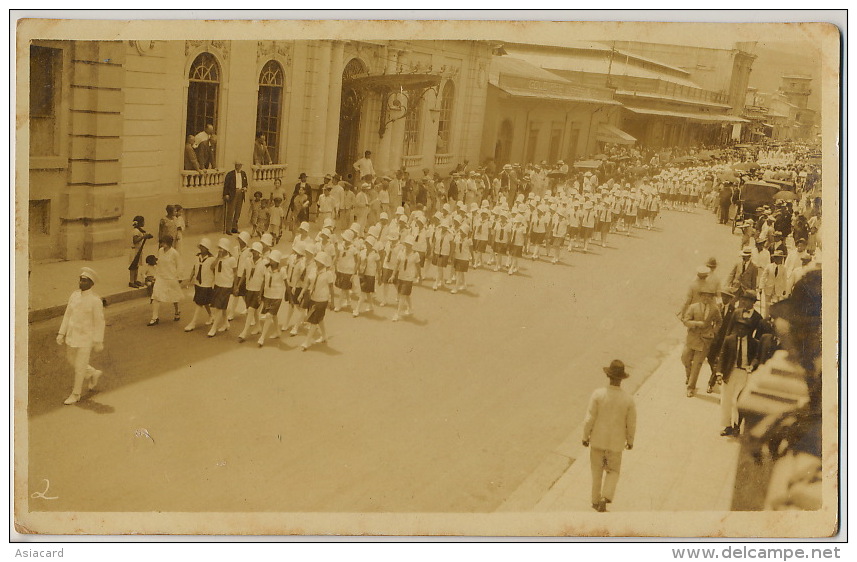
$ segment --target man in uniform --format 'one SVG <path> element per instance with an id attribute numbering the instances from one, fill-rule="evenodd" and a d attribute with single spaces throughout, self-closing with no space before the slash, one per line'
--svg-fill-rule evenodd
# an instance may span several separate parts
<path id="1" fill-rule="evenodd" d="M 92 289 L 98 279 L 96 272 L 90 268 L 83 267 L 79 277 L 79 289 L 71 294 L 63 318 L 56 340 L 58 345 L 67 345 L 67 359 L 74 369 L 74 385 L 71 393 L 63 404 L 70 405 L 80 401 L 84 382 L 88 382 L 88 389 L 93 390 L 103 372 L 89 365 L 91 351 L 101 352 L 103 348 L 105 325 L 102 300 Z"/>

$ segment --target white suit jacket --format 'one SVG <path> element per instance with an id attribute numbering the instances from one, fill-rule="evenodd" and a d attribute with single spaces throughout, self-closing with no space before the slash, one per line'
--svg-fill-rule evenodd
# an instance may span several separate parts
<path id="1" fill-rule="evenodd" d="M 97 343 L 103 343 L 105 328 L 105 323 L 103 311 L 103 304 L 101 298 L 90 289 L 86 291 L 77 290 L 70 296 L 59 332 L 65 338 L 66 344 L 72 347 L 89 347 Z"/>
<path id="2" fill-rule="evenodd" d="M 596 389 L 591 396 L 584 424 L 584 430 L 583 439 L 589 441 L 592 448 L 621 452 L 627 444 L 633 445 L 636 431 L 636 408 L 632 396 L 620 388 L 613 386 Z"/>

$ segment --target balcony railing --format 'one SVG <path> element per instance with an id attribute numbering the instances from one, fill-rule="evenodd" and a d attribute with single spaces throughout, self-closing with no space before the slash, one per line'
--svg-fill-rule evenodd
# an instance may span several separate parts
<path id="1" fill-rule="evenodd" d="M 272 164 L 270 165 L 252 165 L 251 167 L 253 184 L 258 183 L 272 182 L 277 179 L 283 180 L 288 164 Z"/>
<path id="2" fill-rule="evenodd" d="M 453 156 L 452 154 L 435 154 L 435 166 L 444 166 L 449 164 L 452 162 Z"/>
<path id="3" fill-rule="evenodd" d="M 217 186 L 222 186 L 227 170 L 211 169 L 207 169 L 201 172 L 184 170 L 181 172 L 182 180 L 182 188 L 187 189 L 196 189 L 207 188 Z"/>
<path id="4" fill-rule="evenodd" d="M 422 161 L 423 157 L 422 155 L 414 155 L 410 156 L 402 156 L 402 167 L 406 169 L 420 165 Z"/>

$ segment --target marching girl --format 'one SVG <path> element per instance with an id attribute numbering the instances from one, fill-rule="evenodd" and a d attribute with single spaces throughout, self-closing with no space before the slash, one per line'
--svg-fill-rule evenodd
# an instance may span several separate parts
<path id="1" fill-rule="evenodd" d="M 578 247 L 581 234 L 580 221 L 580 203 L 576 195 L 571 203 L 568 213 L 568 234 L 569 238 L 568 251 L 571 252 Z"/>
<path id="2" fill-rule="evenodd" d="M 449 232 L 449 224 L 445 221 L 448 219 L 442 219 L 436 228 L 434 235 L 432 264 L 435 266 L 435 273 L 433 287 L 435 291 L 444 283 L 446 268 L 448 264 L 452 239 Z"/>
<path id="3" fill-rule="evenodd" d="M 214 273 L 214 284 L 210 308 L 214 309 L 211 327 L 208 333 L 208 337 L 214 337 L 216 333 L 226 331 L 229 327 L 226 311 L 235 283 L 235 271 L 237 264 L 235 259 L 230 252 L 230 241 L 226 238 L 220 238 L 218 245 L 218 253 L 212 266 Z"/>
<path id="4" fill-rule="evenodd" d="M 486 253 L 492 227 L 492 222 L 490 219 L 490 212 L 487 207 L 482 207 L 479 212 L 474 224 L 474 242 L 475 260 L 474 267 L 479 268 L 482 266 L 484 257 Z"/>
<path id="5" fill-rule="evenodd" d="M 402 248 L 399 252 L 396 262 L 396 270 L 398 298 L 398 308 L 396 314 L 393 316 L 392 321 L 397 321 L 403 316 L 408 316 L 412 314 L 411 305 L 411 295 L 413 283 L 419 271 L 419 257 L 413 249 L 414 239 L 409 235 L 404 238 L 401 244 Z"/>
<path id="6" fill-rule="evenodd" d="M 337 304 L 335 295 L 334 298 L 335 312 L 339 311 L 343 308 L 351 308 L 351 304 L 353 284 L 353 278 L 357 271 L 358 261 L 358 251 L 353 243 L 355 239 L 355 233 L 350 229 L 343 232 L 341 236 L 342 238 L 338 250 L 338 255 L 335 268 L 336 274 L 335 286 L 340 290 L 340 295 L 344 298 L 344 302 Z"/>
<path id="7" fill-rule="evenodd" d="M 395 252 L 398 244 L 399 236 L 396 232 L 388 232 L 382 255 L 381 268 L 381 275 L 379 279 L 378 289 L 379 295 L 379 306 L 386 306 L 389 289 L 386 288 L 393 283 Z"/>
<path id="8" fill-rule="evenodd" d="M 583 206 L 579 213 L 583 243 L 583 252 L 588 253 L 588 247 L 594 231 L 596 215 L 592 201 L 587 200 Z"/>
<path id="9" fill-rule="evenodd" d="M 661 203 L 659 195 L 655 191 L 652 195 L 649 201 L 648 214 L 648 220 L 647 229 L 650 230 L 654 226 L 654 222 L 658 215 L 660 209 Z"/>
<path id="10" fill-rule="evenodd" d="M 491 242 L 494 258 L 494 265 L 493 269 L 496 273 L 501 266 L 505 269 L 507 266 L 509 248 L 509 244 L 511 236 L 511 225 L 508 220 L 508 213 L 501 211 L 499 221 L 496 221 L 493 228 L 492 243 Z"/>
<path id="11" fill-rule="evenodd" d="M 332 270 L 332 258 L 323 251 L 317 254 L 314 259 L 314 267 L 308 272 L 306 282 L 306 289 L 308 297 L 304 297 L 308 302 L 307 322 L 309 327 L 305 341 L 301 346 L 301 351 L 306 351 L 313 343 L 326 343 L 327 337 L 324 320 L 326 311 L 330 304 L 334 289 L 335 276 Z M 317 340 L 315 334 L 319 334 Z"/>
<path id="12" fill-rule="evenodd" d="M 531 259 L 535 260 L 541 258 L 541 247 L 545 240 L 550 218 L 547 212 L 548 208 L 543 204 L 538 206 L 530 221 L 531 232 L 530 243 L 532 252 Z"/>
<path id="13" fill-rule="evenodd" d="M 250 243 L 250 234 L 243 230 L 238 236 L 238 247 L 237 264 L 235 276 L 235 282 L 232 293 L 227 308 L 227 320 L 234 320 L 234 313 L 240 301 L 244 300 L 246 293 L 246 276 L 247 262 L 250 258 L 251 254 Z M 243 307 L 246 309 L 246 300 Z M 243 313 L 239 311 L 239 314 Z"/>
<path id="14" fill-rule="evenodd" d="M 619 226 L 623 222 L 622 217 L 622 212 L 624 205 L 624 197 L 623 193 L 620 189 L 612 198 L 611 211 L 612 223 L 611 227 L 612 231 L 618 233 L 623 229 Z"/>
<path id="15" fill-rule="evenodd" d="M 426 259 L 420 277 L 424 279 L 426 278 L 432 265 L 436 265 L 436 255 L 434 251 L 434 246 L 437 228 L 440 223 L 441 217 L 440 213 L 435 213 L 428 222 L 428 225 L 424 228 L 423 237 L 425 241 L 426 251 Z"/>
<path id="16" fill-rule="evenodd" d="M 191 276 L 194 283 L 194 294 L 193 301 L 195 305 L 194 313 L 190 323 L 184 329 L 185 333 L 193 331 L 201 320 L 204 312 L 210 316 L 210 307 L 213 296 L 214 276 L 213 268 L 215 259 L 212 253 L 211 244 L 209 238 L 203 238 L 198 245 L 197 261 L 194 265 Z"/>
<path id="17" fill-rule="evenodd" d="M 281 325 L 281 331 L 288 331 L 293 314 L 300 319 L 303 311 L 300 306 L 302 292 L 306 269 L 306 258 L 305 245 L 302 243 L 292 246 L 292 253 L 287 259 L 284 267 L 285 271 L 285 278 L 286 286 L 284 299 L 288 304 L 285 317 Z"/>
<path id="18" fill-rule="evenodd" d="M 605 199 L 601 200 L 596 208 L 596 212 L 598 221 L 600 236 L 600 240 L 602 247 L 607 248 L 607 238 L 612 228 L 613 216 L 613 204 L 612 197 L 606 197 Z"/>
<path id="19" fill-rule="evenodd" d="M 368 236 L 360 249 L 360 257 L 358 264 L 360 291 L 357 304 L 352 314 L 356 318 L 360 312 L 369 312 L 374 313 L 374 309 L 373 296 L 375 292 L 376 279 L 378 274 L 381 257 L 379 251 L 381 244 L 372 235 Z M 363 307 L 365 302 L 368 306 L 364 311 Z"/>
<path id="20" fill-rule="evenodd" d="M 557 264 L 559 260 L 560 251 L 567 234 L 568 226 L 568 214 L 564 205 L 561 209 L 554 207 L 552 219 L 550 227 L 550 252 L 553 256 L 552 263 Z"/>
<path id="21" fill-rule="evenodd" d="M 426 256 L 428 248 L 428 244 L 426 232 L 425 217 L 421 214 L 417 214 L 413 220 L 413 224 L 410 231 L 410 235 L 414 238 L 414 244 L 413 248 L 419 257 L 419 266 L 418 273 L 414 282 L 418 284 L 421 282 L 426 261 Z"/>
<path id="22" fill-rule="evenodd" d="M 300 289 L 300 298 L 299 303 L 300 313 L 289 333 L 290 336 L 296 336 L 301 328 L 306 322 L 310 307 L 309 288 L 310 278 L 316 276 L 318 264 L 314 259 L 319 251 L 317 245 L 313 243 L 308 243 L 304 245 L 305 257 L 305 262 L 306 266 L 302 285 Z"/>
<path id="23" fill-rule="evenodd" d="M 516 215 L 513 221 L 513 225 L 510 235 L 510 255 L 508 273 L 510 276 L 518 271 L 519 261 L 523 254 L 523 248 L 526 243 L 528 230 L 526 222 L 522 215 Z"/>
<path id="24" fill-rule="evenodd" d="M 625 235 L 630 237 L 631 228 L 635 221 L 635 217 L 632 213 L 634 195 L 628 192 L 627 191 L 622 206 L 622 220 L 624 224 Z"/>
<path id="25" fill-rule="evenodd" d="M 238 338 L 239 343 L 245 341 L 249 335 L 256 335 L 261 333 L 261 322 L 259 311 L 262 304 L 262 292 L 266 268 L 266 260 L 262 256 L 264 249 L 259 241 L 252 243 L 250 256 L 244 267 L 245 283 L 245 300 L 247 311 L 244 328 Z M 251 333 L 252 326 L 255 327 Z"/>
<path id="26" fill-rule="evenodd" d="M 285 294 L 285 271 L 279 266 L 282 256 L 279 250 L 272 250 L 267 258 L 263 284 L 261 317 L 262 321 L 262 328 L 259 340 L 257 342 L 258 347 L 263 347 L 266 338 L 275 339 L 282 337 L 277 316 Z M 273 327 L 275 332 L 268 336 Z"/>
<path id="27" fill-rule="evenodd" d="M 451 291 L 452 294 L 466 290 L 466 276 L 472 256 L 472 247 L 471 232 L 470 228 L 466 223 L 460 226 L 454 238 L 454 287 Z"/>

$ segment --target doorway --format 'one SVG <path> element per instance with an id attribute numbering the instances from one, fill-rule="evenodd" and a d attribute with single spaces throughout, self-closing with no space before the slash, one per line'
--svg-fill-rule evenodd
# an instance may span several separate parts
<path id="1" fill-rule="evenodd" d="M 366 66 L 358 59 L 352 59 L 343 70 L 339 130 L 336 164 L 336 172 L 346 180 L 353 184 L 353 177 L 354 173 L 353 164 L 361 155 L 358 144 L 360 132 L 362 97 L 358 91 L 349 85 L 349 81 L 353 78 L 366 73 Z"/>

